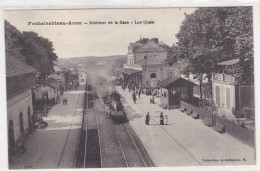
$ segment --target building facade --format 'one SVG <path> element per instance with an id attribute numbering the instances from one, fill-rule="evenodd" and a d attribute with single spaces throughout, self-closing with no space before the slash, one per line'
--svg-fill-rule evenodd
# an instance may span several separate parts
<path id="1" fill-rule="evenodd" d="M 238 82 L 234 76 L 235 75 L 225 73 L 225 67 L 228 66 L 236 65 L 239 61 L 238 59 L 234 59 L 236 60 L 225 61 L 217 64 L 223 67 L 223 73 L 213 73 L 212 80 L 212 92 L 213 100 L 215 104 L 219 109 L 221 111 L 222 111 L 235 114 L 234 113 L 234 111 L 241 111 L 245 108 L 254 108 L 254 86 L 252 85 L 248 85 L 241 83 Z"/>
<path id="2" fill-rule="evenodd" d="M 150 40 L 143 44 L 137 43 L 130 43 L 128 49 L 127 63 L 123 65 L 123 69 L 120 69 L 121 77 L 123 81 L 126 86 L 132 85 L 132 87 L 150 89 L 150 90 L 159 89 L 158 83 L 163 80 L 169 77 L 175 77 L 180 75 L 180 64 L 176 63 L 171 66 L 164 63 L 167 58 L 168 51 L 167 50 L 167 45 L 162 43 L 158 43 L 153 40 Z"/>
<path id="3" fill-rule="evenodd" d="M 8 144 L 9 156 L 14 155 L 17 151 L 19 147 L 24 141 L 27 135 L 32 132 L 33 128 L 32 121 L 33 108 L 32 103 L 32 88 L 35 84 L 35 80 L 36 70 L 22 61 L 13 57 L 6 57 L 6 72 L 7 94 L 7 105 L 8 139 Z"/>
<path id="4" fill-rule="evenodd" d="M 34 91 L 35 91 L 35 99 L 38 100 L 44 100 L 44 98 L 45 96 L 47 100 L 54 100 L 55 102 L 60 98 L 61 92 L 61 86 L 60 82 L 52 78 L 48 78 L 47 80 L 43 81 L 40 85 L 36 87 Z"/>
<path id="5" fill-rule="evenodd" d="M 68 73 L 70 72 L 69 69 L 67 69 L 63 67 L 54 66 L 54 70 L 55 72 L 51 74 L 50 74 L 49 78 L 52 78 L 60 82 L 62 89 L 64 89 L 65 91 L 66 87 L 68 78 Z"/>

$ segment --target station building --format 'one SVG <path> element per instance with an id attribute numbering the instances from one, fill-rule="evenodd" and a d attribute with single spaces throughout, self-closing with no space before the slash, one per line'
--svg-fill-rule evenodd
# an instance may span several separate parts
<path id="1" fill-rule="evenodd" d="M 169 77 L 173 77 L 180 76 L 180 72 L 181 66 L 179 63 L 175 63 L 171 66 L 164 63 L 167 58 L 168 52 L 167 45 L 163 43 L 158 43 L 153 40 L 150 40 L 143 44 L 139 43 L 130 43 L 128 47 L 127 61 L 122 68 L 117 69 L 118 72 L 116 76 L 121 78 L 123 83 L 127 86 L 131 85 L 137 88 L 143 88 L 147 90 L 159 90 L 158 83 L 163 80 Z"/>
<path id="2" fill-rule="evenodd" d="M 14 57 L 6 57 L 6 72 L 7 94 L 7 108 L 8 144 L 9 157 L 17 152 L 18 148 L 25 139 L 27 135 L 31 133 L 33 129 L 32 120 L 33 109 L 32 102 L 32 89 L 35 84 L 35 79 L 37 70 L 36 70 L 22 61 Z"/>

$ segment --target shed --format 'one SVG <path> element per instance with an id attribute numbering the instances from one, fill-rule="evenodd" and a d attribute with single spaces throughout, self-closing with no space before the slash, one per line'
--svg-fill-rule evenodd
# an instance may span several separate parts
<path id="1" fill-rule="evenodd" d="M 161 105 L 164 108 L 172 109 L 173 108 L 179 108 L 180 102 L 180 100 L 189 100 L 193 98 L 193 86 L 197 85 L 196 84 L 192 82 L 181 77 L 171 77 L 173 78 L 168 78 L 164 80 L 159 83 L 161 96 L 160 95 Z"/>
<path id="2" fill-rule="evenodd" d="M 36 100 L 40 100 L 44 98 L 45 95 L 47 98 L 48 99 L 54 99 L 52 98 L 56 99 L 59 98 L 60 94 L 60 84 L 61 86 L 60 82 L 52 78 L 47 78 L 49 79 L 45 80 L 39 85 L 35 88 L 35 98 Z"/>

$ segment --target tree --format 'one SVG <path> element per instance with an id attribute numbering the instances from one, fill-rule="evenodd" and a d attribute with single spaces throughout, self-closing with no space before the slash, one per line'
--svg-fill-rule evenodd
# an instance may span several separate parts
<path id="1" fill-rule="evenodd" d="M 54 61 L 57 61 L 57 56 L 54 52 L 54 50 L 52 42 L 45 38 L 41 37 L 39 37 L 37 33 L 33 32 L 22 32 L 22 33 L 7 21 L 5 19 L 5 41 L 6 57 L 15 57 L 20 59 L 24 61 L 39 71 L 41 74 L 39 78 L 41 79 L 45 79 L 47 75 L 51 74 L 54 70 Z"/>
<path id="2" fill-rule="evenodd" d="M 22 35 L 19 30 L 18 30 L 7 21 L 5 19 L 5 51 L 6 57 L 11 57 L 9 56 L 20 58 L 22 60 L 24 60 L 24 58 L 21 53 L 21 51 L 23 47 L 21 46 L 22 42 Z"/>
<path id="3" fill-rule="evenodd" d="M 184 59 L 188 61 L 189 65 L 184 71 L 198 75 L 201 84 L 202 78 L 202 74 L 207 74 L 208 80 L 211 86 L 211 80 L 212 72 L 218 72 L 219 70 L 217 63 L 222 61 L 236 58 L 240 58 L 240 62 L 234 70 L 234 75 L 240 79 L 240 81 L 246 78 L 251 78 L 253 82 L 253 65 L 247 64 L 245 63 L 252 63 L 253 59 L 253 32 L 252 11 L 252 7 L 226 7 L 224 8 L 199 8 L 194 13 L 189 15 L 185 14 L 185 20 L 183 21 L 179 32 L 176 36 L 178 40 L 177 45 L 177 55 L 179 59 Z M 173 55 L 168 57 L 171 58 L 177 57 Z M 247 58 L 250 62 L 244 62 Z M 167 60 L 171 62 L 171 59 Z"/>
<path id="4" fill-rule="evenodd" d="M 171 47 L 167 46 L 167 52 L 168 50 L 167 59 L 166 58 L 165 63 L 170 65 L 171 67 L 172 65 L 172 64 L 177 62 L 178 60 L 179 54 L 179 50 L 178 48 L 174 43 Z"/>
<path id="5" fill-rule="evenodd" d="M 54 72 L 54 61 L 57 61 L 57 55 L 53 52 L 54 50 L 52 42 L 51 43 L 48 39 L 41 37 L 39 37 L 37 33 L 33 32 L 24 32 L 22 33 L 23 37 L 23 48 L 22 53 L 25 57 L 27 63 L 35 68 L 39 71 L 41 72 L 41 77 L 43 78 L 47 78 L 45 77 L 53 72 Z"/>

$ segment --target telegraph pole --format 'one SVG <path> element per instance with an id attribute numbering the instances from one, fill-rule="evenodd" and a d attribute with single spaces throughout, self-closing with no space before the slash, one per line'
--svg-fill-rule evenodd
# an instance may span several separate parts
<path id="1" fill-rule="evenodd" d="M 144 71 L 146 71 L 146 65 L 147 57 L 147 53 L 144 57 L 145 63 L 145 67 Z"/>

